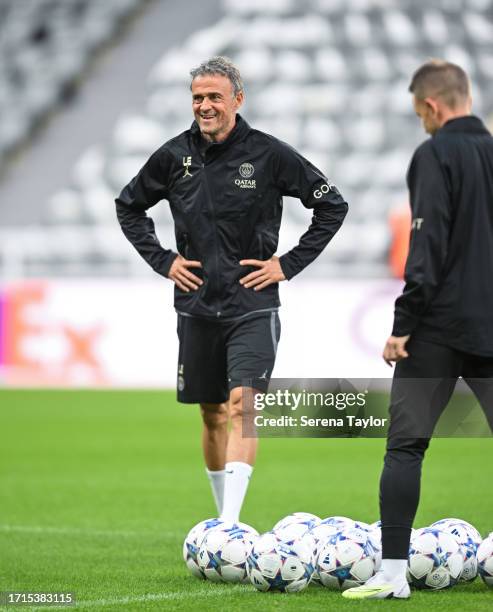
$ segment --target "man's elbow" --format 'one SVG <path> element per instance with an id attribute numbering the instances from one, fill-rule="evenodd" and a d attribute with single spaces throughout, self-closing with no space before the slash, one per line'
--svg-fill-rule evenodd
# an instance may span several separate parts
<path id="1" fill-rule="evenodd" d="M 336 221 L 343 222 L 348 212 L 349 207 L 347 202 L 341 199 L 341 201 L 335 203 L 333 202 L 328 202 L 317 206 L 314 211 L 317 218 L 321 221 L 331 222 Z"/>

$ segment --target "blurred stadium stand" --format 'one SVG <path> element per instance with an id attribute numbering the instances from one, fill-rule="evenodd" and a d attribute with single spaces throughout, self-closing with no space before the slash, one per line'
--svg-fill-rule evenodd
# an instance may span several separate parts
<path id="1" fill-rule="evenodd" d="M 71 96 L 79 78 L 94 54 L 116 34 L 123 21 L 146 1 L 143 0 L 35 0 L 0 0 L 0 160 L 22 142 L 45 114 L 53 109 L 59 101 Z"/>
<path id="2" fill-rule="evenodd" d="M 81 151 L 63 186 L 45 200 L 30 203 L 36 212 L 24 222 L 29 227 L 0 229 L 0 274 L 5 277 L 101 275 L 138 276 L 153 274 L 125 242 L 115 221 L 113 198 L 159 145 L 188 127 L 192 121 L 188 70 L 210 55 L 229 55 L 240 67 L 246 84 L 246 104 L 242 114 L 252 125 L 291 143 L 328 174 L 351 204 L 345 226 L 316 266 L 310 267 L 311 274 L 363 277 L 388 275 L 389 211 L 406 202 L 405 171 L 415 145 L 425 138 L 413 111 L 407 88 L 412 71 L 428 57 L 442 57 L 461 64 L 473 78 L 474 112 L 487 118 L 493 111 L 493 3 L 489 0 L 222 0 L 219 17 L 210 25 L 198 28 L 166 51 L 156 64 L 148 66 L 147 87 L 141 107 L 115 110 L 110 139 L 97 140 Z M 1 150 L 6 150 L 16 139 L 23 138 L 38 115 L 53 106 L 66 84 L 80 72 L 93 49 L 116 34 L 119 21 L 139 3 L 131 0 L 0 1 L 1 62 L 0 66 Z M 311 218 L 299 203 L 286 198 L 280 250 L 293 246 Z M 166 205 L 151 209 L 162 243 L 174 246 L 171 218 Z M 186 25 L 197 4 L 175 4 L 174 18 Z M 5 86 L 17 74 L 24 84 Z M 167 3 L 156 0 L 146 11 Z M 0 222 L 6 204 L 0 204 Z M 92 19 L 96 26 L 85 27 Z"/>

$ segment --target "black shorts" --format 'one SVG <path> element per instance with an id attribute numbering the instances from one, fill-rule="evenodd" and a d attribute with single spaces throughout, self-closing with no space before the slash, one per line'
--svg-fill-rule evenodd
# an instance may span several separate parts
<path id="1" fill-rule="evenodd" d="M 391 421 L 388 434 L 389 448 L 396 439 L 398 443 L 405 439 L 430 438 L 439 419 L 446 407 L 452 395 L 459 377 L 463 378 L 478 400 L 493 431 L 493 358 L 472 355 L 463 353 L 447 346 L 411 338 L 405 347 L 410 357 L 401 360 L 396 364 L 392 386 L 390 412 Z"/>
<path id="2" fill-rule="evenodd" d="M 233 321 L 214 321 L 178 314 L 179 353 L 177 379 L 177 400 L 183 403 L 220 403 L 228 401 L 230 389 L 242 386 L 267 391 L 275 360 L 281 327 L 277 311 L 252 313 Z"/>

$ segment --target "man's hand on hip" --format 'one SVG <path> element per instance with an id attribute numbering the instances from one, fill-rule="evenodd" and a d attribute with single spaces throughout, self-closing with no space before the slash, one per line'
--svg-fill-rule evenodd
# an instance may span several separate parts
<path id="1" fill-rule="evenodd" d="M 197 290 L 204 282 L 187 269 L 190 268 L 201 268 L 202 264 L 198 261 L 188 260 L 180 255 L 178 255 L 173 262 L 169 270 L 168 277 L 171 280 L 176 284 L 179 289 L 186 292 L 190 292 L 190 290 Z"/>
<path id="2" fill-rule="evenodd" d="M 407 335 L 402 337 L 390 336 L 387 341 L 383 351 L 383 358 L 388 365 L 392 366 L 391 362 L 397 362 L 409 356 L 408 352 L 405 350 L 405 346 L 409 339 L 411 335 Z"/>
<path id="3" fill-rule="evenodd" d="M 259 269 L 240 279 L 240 284 L 247 288 L 254 288 L 255 291 L 261 290 L 271 284 L 280 282 L 286 279 L 277 256 L 272 256 L 272 258 L 266 261 L 251 259 L 241 260 L 239 263 L 244 266 L 254 266 L 259 268 Z"/>

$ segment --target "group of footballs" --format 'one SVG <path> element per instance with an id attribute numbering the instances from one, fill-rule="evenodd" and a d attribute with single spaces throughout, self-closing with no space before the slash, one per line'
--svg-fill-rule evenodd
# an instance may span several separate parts
<path id="1" fill-rule="evenodd" d="M 217 519 L 207 519 L 193 527 L 184 541 L 183 556 L 188 568 L 194 576 L 216 582 L 239 583 L 252 583 L 259 591 L 299 592 L 312 583 L 340 590 L 362 585 L 378 571 L 381 561 L 381 535 L 380 522 L 369 524 L 336 515 L 322 520 L 311 513 L 297 512 L 282 519 L 268 532 L 261 535 L 253 528 L 243 523 L 230 523 Z M 460 519 L 449 518 L 438 521 L 427 527 L 412 531 L 407 573 L 409 582 L 417 588 L 436 590 L 454 586 L 458 581 L 471 582 L 479 574 L 488 586 L 493 587 L 493 531 L 484 540 L 472 525 Z"/>

